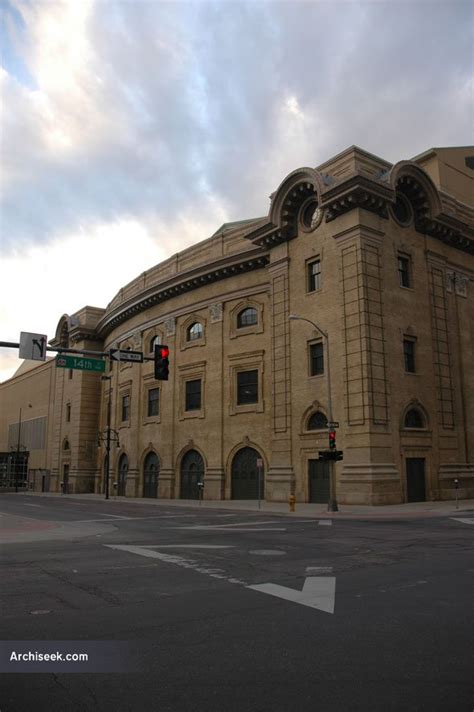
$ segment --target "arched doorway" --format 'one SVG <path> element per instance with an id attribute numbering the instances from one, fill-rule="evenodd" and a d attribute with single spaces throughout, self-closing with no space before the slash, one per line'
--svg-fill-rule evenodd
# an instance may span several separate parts
<path id="1" fill-rule="evenodd" d="M 143 497 L 150 498 L 157 498 L 158 494 L 158 482 L 160 467 L 158 456 L 155 452 L 149 452 L 145 458 L 143 468 Z"/>
<path id="2" fill-rule="evenodd" d="M 195 450 L 189 450 L 184 456 L 181 462 L 181 481 L 180 498 L 185 499 L 199 499 L 199 492 L 198 481 L 204 481 L 204 463 L 201 455 Z"/>
<path id="3" fill-rule="evenodd" d="M 118 472 L 118 483 L 117 494 L 120 496 L 125 496 L 126 492 L 126 483 L 128 472 L 129 463 L 128 462 L 128 458 L 126 454 L 122 454 L 119 461 Z"/>
<path id="4" fill-rule="evenodd" d="M 259 494 L 258 489 L 259 478 L 258 475 L 257 460 L 261 458 L 260 454 L 253 448 L 249 447 L 243 447 L 235 455 L 232 461 L 231 473 L 232 483 L 231 499 L 258 499 Z M 264 474 L 262 467 L 260 483 L 260 498 L 264 497 Z"/>

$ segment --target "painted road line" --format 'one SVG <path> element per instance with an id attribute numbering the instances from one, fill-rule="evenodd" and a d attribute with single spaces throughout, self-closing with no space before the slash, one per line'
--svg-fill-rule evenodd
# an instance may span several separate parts
<path id="1" fill-rule="evenodd" d="M 221 545 L 199 544 L 161 544 L 157 545 L 148 545 L 147 548 L 151 549 L 160 548 L 175 548 L 198 549 L 224 549 L 235 548 L 231 545 Z"/>
<path id="2" fill-rule="evenodd" d="M 259 525 L 268 524 L 280 523 L 280 520 L 267 520 L 265 521 L 256 521 L 258 522 L 250 521 L 240 522 L 227 524 L 209 525 L 199 525 L 200 528 L 206 528 L 210 529 L 217 528 L 221 529 L 225 527 L 225 528 L 229 528 L 243 526 Z"/>
<path id="3" fill-rule="evenodd" d="M 318 523 L 318 525 L 332 526 L 332 520 L 319 520 Z"/>
<path id="4" fill-rule="evenodd" d="M 249 585 L 240 579 L 228 576 L 220 569 L 199 564 L 195 561 L 187 559 L 181 556 L 167 554 L 153 550 L 157 544 L 148 547 L 128 545 L 103 545 L 108 548 L 159 560 L 165 563 L 170 563 L 189 570 L 193 570 L 199 573 L 234 584 L 245 586 L 248 589 L 274 596 L 315 609 L 334 614 L 336 577 L 306 577 L 302 591 L 296 590 L 270 583 L 265 584 Z"/>
<path id="5" fill-rule="evenodd" d="M 204 565 L 198 565 L 195 561 L 186 559 L 182 557 L 155 551 L 146 547 L 133 546 L 129 545 L 104 545 L 109 548 L 123 551 L 151 558 L 154 558 L 164 562 L 174 564 L 183 568 L 190 569 L 217 579 L 224 580 L 230 583 L 240 584 L 244 586 L 248 585 L 243 581 L 217 572 L 222 571 L 222 569 L 211 568 Z"/>
<path id="6" fill-rule="evenodd" d="M 474 518 L 450 518 L 454 521 L 460 522 L 466 524 L 474 524 Z"/>
<path id="7" fill-rule="evenodd" d="M 245 527 L 230 529 L 216 526 L 214 527 L 201 526 L 197 525 L 196 526 L 178 527 L 170 527 L 170 529 L 177 529 L 196 530 L 214 532 L 228 533 L 241 532 L 262 532 L 287 531 L 286 528 L 243 528 Z"/>
<path id="8" fill-rule="evenodd" d="M 306 567 L 306 575 L 323 574 L 327 574 L 332 573 L 333 569 L 333 567 L 327 566 L 310 566 Z"/>
<path id="9" fill-rule="evenodd" d="M 42 505 L 26 503 L 24 503 L 24 506 L 35 507 L 42 507 Z"/>
<path id="10" fill-rule="evenodd" d="M 335 601 L 335 591 L 336 577 L 309 577 L 305 579 L 302 591 L 297 590 L 271 583 L 252 585 L 247 587 L 253 590 L 316 609 L 332 614 L 334 613 Z"/>
<path id="11" fill-rule="evenodd" d="M 108 521 L 111 525 L 115 521 L 126 521 L 149 520 L 159 520 L 165 518 L 158 515 L 151 516 L 145 516 L 141 517 L 129 516 L 122 516 L 116 520 L 109 520 L 96 518 L 92 519 L 80 520 L 75 520 L 75 522 L 80 523 L 91 522 L 104 521 L 102 522 Z"/>

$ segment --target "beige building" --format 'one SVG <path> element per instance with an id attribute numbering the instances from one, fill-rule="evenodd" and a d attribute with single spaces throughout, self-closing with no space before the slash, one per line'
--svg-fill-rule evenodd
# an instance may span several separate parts
<path id="1" fill-rule="evenodd" d="M 5 460 L 13 451 L 27 453 L 30 487 L 75 492 L 103 492 L 105 448 L 96 438 L 106 430 L 108 403 L 113 438 L 110 461 L 112 492 L 127 497 L 197 498 L 199 481 L 203 481 L 205 499 L 256 498 L 258 493 L 257 463 L 261 463 L 260 489 L 267 500 L 285 500 L 293 492 L 298 501 L 328 501 L 328 466 L 317 454 L 328 447 L 328 418 L 338 422 L 337 447 L 344 456 L 335 466 L 338 502 L 378 504 L 454 498 L 454 478 L 459 480 L 459 497 L 474 497 L 474 147 L 434 148 L 410 160 L 392 164 L 353 146 L 317 168 L 301 168 L 290 173 L 271 196 L 269 216 L 223 225 L 213 236 L 154 267 L 121 289 L 105 310 L 89 307 L 61 318 L 51 346 L 105 352 L 115 348 L 144 352 L 145 362 L 107 362 L 107 380 L 97 373 L 57 368 L 54 359 L 28 369 L 24 367 L 1 387 L 0 449 Z M 157 342 L 170 347 L 170 380 L 154 380 L 153 348 Z M 332 399 L 332 415 L 328 398 L 329 374 Z"/>

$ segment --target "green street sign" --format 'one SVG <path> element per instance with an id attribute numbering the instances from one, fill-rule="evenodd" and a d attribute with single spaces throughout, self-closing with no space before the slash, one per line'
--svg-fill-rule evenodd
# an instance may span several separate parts
<path id="1" fill-rule="evenodd" d="M 81 356 L 61 355 L 56 355 L 56 367 L 96 372 L 105 372 L 105 367 L 106 363 L 105 360 Z"/>

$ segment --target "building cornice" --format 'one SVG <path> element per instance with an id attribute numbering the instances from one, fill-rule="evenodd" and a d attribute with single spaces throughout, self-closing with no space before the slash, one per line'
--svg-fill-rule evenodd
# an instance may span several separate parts
<path id="1" fill-rule="evenodd" d="M 315 175 L 314 169 L 303 168 L 293 172 L 272 195 L 272 202 L 268 222 L 246 235 L 247 239 L 259 246 L 270 248 L 295 238 L 299 231 L 298 223 L 302 211 L 310 198 L 314 199 L 325 212 L 325 221 L 329 223 L 353 209 L 360 208 L 374 213 L 385 219 L 390 219 L 389 207 L 395 205 L 398 190 L 405 195 L 413 207 L 415 229 L 422 234 L 428 235 L 464 252 L 474 255 L 474 211 L 451 196 L 439 191 L 423 169 L 412 161 L 402 161 L 389 169 L 382 167 L 372 175 L 354 172 L 338 180 L 328 176 Z"/>
<path id="2" fill-rule="evenodd" d="M 269 262 L 269 255 L 260 248 L 220 259 L 212 263 L 189 270 L 173 277 L 160 284 L 156 285 L 125 301 L 104 315 L 97 325 L 96 332 L 100 338 L 104 338 L 115 328 L 137 314 L 146 310 L 151 307 L 185 293 L 239 274 L 266 267 Z"/>

